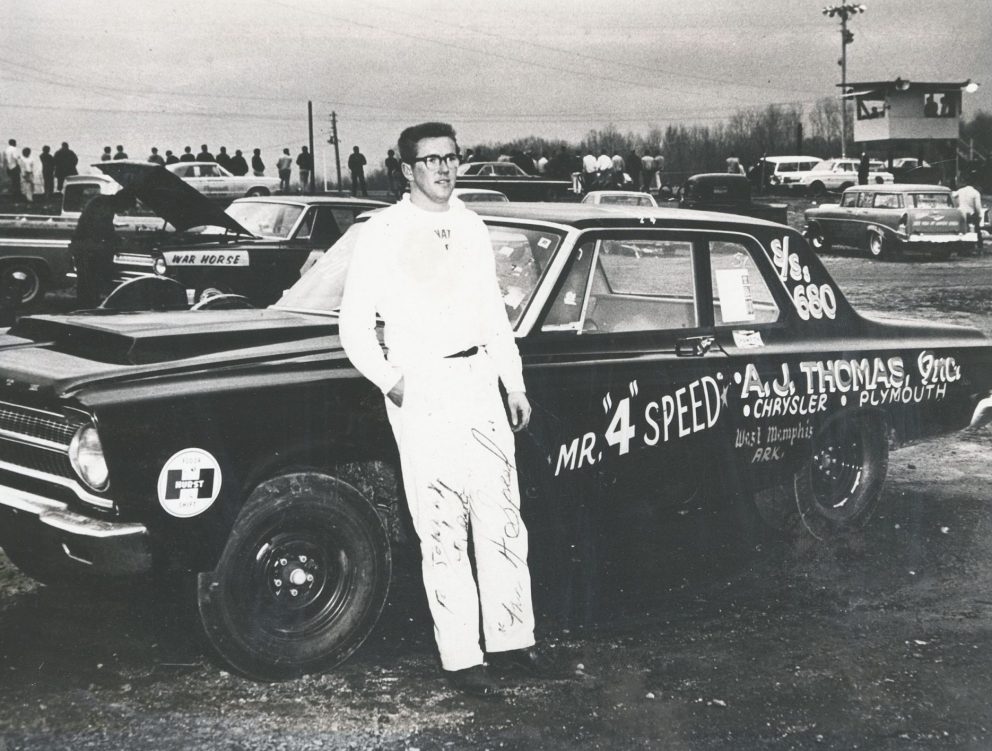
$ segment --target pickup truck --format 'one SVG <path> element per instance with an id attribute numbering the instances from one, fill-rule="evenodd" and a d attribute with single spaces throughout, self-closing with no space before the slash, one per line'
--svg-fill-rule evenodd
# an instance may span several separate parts
<path id="1" fill-rule="evenodd" d="M 86 204 L 97 195 L 115 194 L 121 187 L 117 182 L 104 175 L 76 175 L 67 178 L 63 190 L 61 213 L 57 216 L 29 213 L 0 215 L 0 286 L 5 303 L 16 308 L 26 307 L 42 299 L 46 291 L 71 286 L 75 279 L 75 271 L 68 250 L 79 217 Z M 116 217 L 115 224 L 125 233 L 160 229 L 163 223 L 161 219 L 153 216 L 131 215 Z M 13 293 L 7 294 L 8 287 Z"/>
<path id="2" fill-rule="evenodd" d="M 751 183 L 745 175 L 724 173 L 704 173 L 691 176 L 686 180 L 679 204 L 681 208 L 736 214 L 758 218 L 787 225 L 787 205 L 781 204 L 754 202 L 751 195 Z"/>

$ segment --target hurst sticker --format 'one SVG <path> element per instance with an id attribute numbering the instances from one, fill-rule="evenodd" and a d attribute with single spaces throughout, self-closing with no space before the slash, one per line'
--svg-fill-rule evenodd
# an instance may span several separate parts
<path id="1" fill-rule="evenodd" d="M 164 465 L 159 476 L 157 489 L 159 502 L 169 515 L 181 518 L 193 517 L 206 511 L 218 497 L 222 481 L 219 463 L 209 452 L 196 448 L 188 448 L 175 453 Z"/>

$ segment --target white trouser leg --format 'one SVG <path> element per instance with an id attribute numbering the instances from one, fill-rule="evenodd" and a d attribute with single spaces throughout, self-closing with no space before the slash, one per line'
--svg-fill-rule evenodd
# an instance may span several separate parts
<path id="1" fill-rule="evenodd" d="M 404 370 L 405 391 L 403 408 L 397 408 L 387 400 L 387 407 L 400 452 L 405 489 L 414 525 L 421 543 L 423 576 L 442 664 L 446 670 L 459 670 L 483 662 L 479 641 L 479 615 L 480 603 L 487 649 L 493 652 L 527 647 L 534 643 L 534 623 L 527 556 L 527 534 L 519 514 L 519 492 L 514 461 L 514 445 L 490 362 L 482 353 L 470 358 L 456 358 Z M 477 589 L 467 552 L 467 534 L 471 528 L 479 581 Z"/>

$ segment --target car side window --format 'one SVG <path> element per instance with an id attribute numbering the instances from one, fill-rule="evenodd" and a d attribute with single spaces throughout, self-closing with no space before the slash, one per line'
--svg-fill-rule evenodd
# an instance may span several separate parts
<path id="1" fill-rule="evenodd" d="M 873 204 L 874 200 L 874 194 L 867 192 L 860 192 L 858 198 L 858 208 L 871 208 Z"/>
<path id="2" fill-rule="evenodd" d="M 859 193 L 854 191 L 848 191 L 843 194 L 841 202 L 841 207 L 856 207 Z"/>
<path id="3" fill-rule="evenodd" d="M 313 247 L 327 249 L 341 236 L 343 231 L 339 226 L 334 211 L 329 207 L 323 206 L 317 208 L 313 227 L 310 234 L 310 243 Z"/>
<path id="4" fill-rule="evenodd" d="M 206 177 L 218 177 L 219 173 L 215 165 L 201 165 L 201 176 Z"/>
<path id="5" fill-rule="evenodd" d="M 298 229 L 295 235 L 295 239 L 300 240 L 310 238 L 313 227 L 316 210 L 314 207 L 307 211 L 307 212 Z"/>
<path id="6" fill-rule="evenodd" d="M 874 208 L 897 209 L 901 207 L 900 195 L 893 193 L 877 193 L 874 197 Z"/>
<path id="7" fill-rule="evenodd" d="M 774 322 L 779 319 L 779 308 L 770 289 L 747 247 L 739 242 L 719 240 L 710 243 L 710 260 L 712 280 L 714 322 L 718 327 L 744 323 L 751 324 Z"/>
<path id="8" fill-rule="evenodd" d="M 493 169 L 491 165 L 486 165 L 480 169 L 477 174 L 480 176 L 491 176 L 493 173 Z"/>
<path id="9" fill-rule="evenodd" d="M 584 334 L 683 329 L 696 327 L 698 323 L 693 267 L 692 244 L 691 240 L 656 238 L 607 238 L 586 241 L 575 250 L 563 281 L 542 323 L 542 331 L 569 330 Z"/>

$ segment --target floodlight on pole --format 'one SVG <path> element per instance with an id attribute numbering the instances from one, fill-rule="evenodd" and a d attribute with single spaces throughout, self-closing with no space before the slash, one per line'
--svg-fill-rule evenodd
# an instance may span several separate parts
<path id="1" fill-rule="evenodd" d="M 841 26 L 842 54 L 839 63 L 841 67 L 842 121 L 841 156 L 846 157 L 847 125 L 847 113 L 846 100 L 842 97 L 847 94 L 846 79 L 846 46 L 854 41 L 854 34 L 848 31 L 847 24 L 849 17 L 866 12 L 866 6 L 862 4 L 845 3 L 838 5 L 823 7 L 822 14 L 830 18 L 840 17 Z"/>

